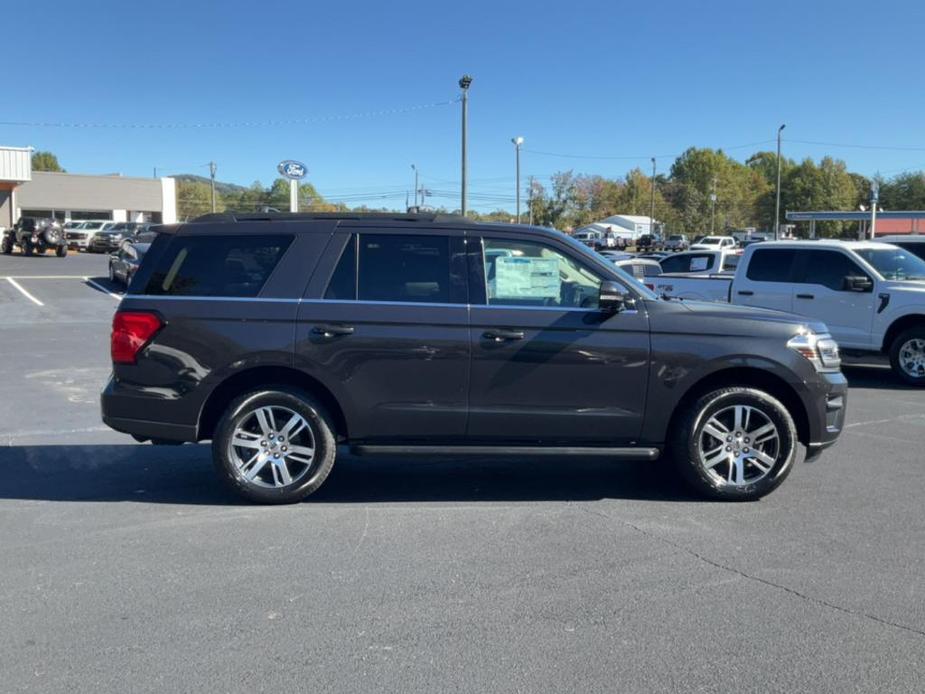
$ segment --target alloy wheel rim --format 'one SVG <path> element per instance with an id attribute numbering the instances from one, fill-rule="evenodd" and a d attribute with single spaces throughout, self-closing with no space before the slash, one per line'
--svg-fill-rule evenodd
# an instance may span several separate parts
<path id="1" fill-rule="evenodd" d="M 769 416 L 759 408 L 747 405 L 734 405 L 723 408 L 712 415 L 703 426 L 698 437 L 698 461 L 702 468 L 718 487 L 743 487 L 756 483 L 768 475 L 774 468 L 782 452 L 779 430 Z"/>
<path id="2" fill-rule="evenodd" d="M 278 406 L 266 406 L 252 410 L 239 421 L 228 444 L 228 456 L 241 477 L 250 484 L 271 489 L 285 487 L 296 483 L 306 477 L 312 469 L 315 458 L 315 439 L 311 427 L 303 416 L 289 408 Z"/>
<path id="3" fill-rule="evenodd" d="M 925 339 L 918 338 L 914 338 L 905 342 L 901 347 L 899 351 L 899 364 L 903 371 L 908 375 L 914 378 L 925 378 Z"/>

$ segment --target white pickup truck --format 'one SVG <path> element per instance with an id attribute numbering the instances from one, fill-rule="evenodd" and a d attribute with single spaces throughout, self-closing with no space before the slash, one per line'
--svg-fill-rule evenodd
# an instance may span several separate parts
<path id="1" fill-rule="evenodd" d="M 887 355 L 895 373 L 906 382 L 918 386 L 925 386 L 925 261 L 909 251 L 893 245 L 873 241 L 853 242 L 821 240 L 769 242 L 747 246 L 733 278 L 688 278 L 688 282 L 703 282 L 713 289 L 725 282 L 727 298 L 732 303 L 787 311 L 824 322 L 842 349 L 849 352 L 880 353 Z"/>
<path id="2" fill-rule="evenodd" d="M 683 252 L 664 257 L 660 261 L 662 274 L 654 278 L 654 291 L 659 294 L 678 298 L 709 301 L 728 301 L 730 282 L 740 258 L 736 251 L 725 250 L 703 250 Z"/>

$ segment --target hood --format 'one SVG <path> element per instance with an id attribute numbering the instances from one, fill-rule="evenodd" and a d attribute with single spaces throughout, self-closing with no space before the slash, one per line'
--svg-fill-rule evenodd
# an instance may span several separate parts
<path id="1" fill-rule="evenodd" d="M 714 302 L 686 300 L 670 300 L 658 302 L 666 309 L 663 313 L 673 315 L 672 327 L 689 333 L 757 336 L 763 334 L 795 333 L 802 326 L 808 327 L 818 334 L 829 332 L 827 326 L 822 322 L 787 312 L 768 309 Z"/>

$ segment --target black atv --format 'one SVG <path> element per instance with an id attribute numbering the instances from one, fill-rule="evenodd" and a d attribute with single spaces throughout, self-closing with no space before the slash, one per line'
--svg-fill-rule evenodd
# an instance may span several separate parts
<path id="1" fill-rule="evenodd" d="M 24 255 L 43 254 L 48 250 L 54 250 L 57 257 L 65 257 L 67 253 L 67 246 L 64 232 L 60 224 L 57 220 L 49 218 L 22 217 L 6 234 L 0 246 L 0 252 L 8 255 L 12 253 L 15 246 L 19 246 Z"/>

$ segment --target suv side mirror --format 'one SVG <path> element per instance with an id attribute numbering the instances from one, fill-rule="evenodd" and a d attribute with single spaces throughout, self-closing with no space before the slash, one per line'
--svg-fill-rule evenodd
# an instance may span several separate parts
<path id="1" fill-rule="evenodd" d="M 869 277 L 863 276 L 855 276 L 849 275 L 844 278 L 844 289 L 848 291 L 861 292 L 871 292 L 873 289 L 873 282 Z"/>
<path id="2" fill-rule="evenodd" d="M 635 307 L 635 298 L 627 292 L 623 286 L 619 282 L 606 280 L 601 283 L 598 304 L 598 308 L 602 311 L 610 313 L 616 313 Z"/>

